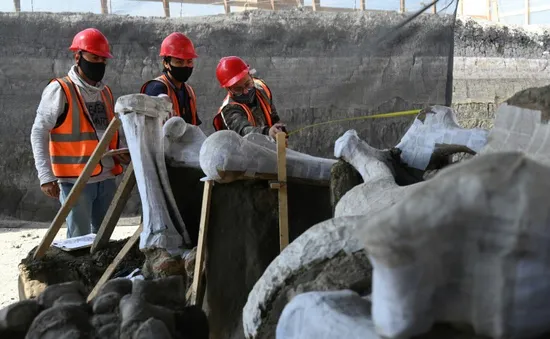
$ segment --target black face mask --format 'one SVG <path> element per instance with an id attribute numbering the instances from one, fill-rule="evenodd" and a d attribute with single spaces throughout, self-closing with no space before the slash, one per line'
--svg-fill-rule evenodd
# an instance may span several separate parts
<path id="1" fill-rule="evenodd" d="M 255 100 L 256 88 L 253 87 L 251 90 L 250 88 L 246 94 L 244 94 L 244 93 L 240 95 L 234 95 L 232 96 L 234 100 L 240 103 L 247 104 L 252 104 Z"/>
<path id="2" fill-rule="evenodd" d="M 79 60 L 78 65 L 86 77 L 93 81 L 99 82 L 103 79 L 105 72 L 106 64 L 102 62 L 98 63 L 89 62 L 81 56 Z"/>
<path id="3" fill-rule="evenodd" d="M 191 75 L 193 71 L 193 67 L 185 67 L 187 66 L 182 67 L 178 67 L 171 65 L 170 64 L 171 69 L 169 71 L 175 80 L 182 82 L 186 82 L 189 78 Z"/>

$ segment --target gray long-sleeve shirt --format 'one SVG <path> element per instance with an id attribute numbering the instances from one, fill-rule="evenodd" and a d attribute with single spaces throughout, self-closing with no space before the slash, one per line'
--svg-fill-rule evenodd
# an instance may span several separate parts
<path id="1" fill-rule="evenodd" d="M 236 132 L 243 136 L 244 136 L 250 133 L 258 133 L 268 135 L 270 127 L 268 125 L 264 114 L 257 99 L 253 104 L 247 105 L 251 110 L 257 126 L 253 126 L 248 120 L 246 112 L 238 105 L 229 104 L 224 107 L 221 112 L 227 128 Z M 274 124 L 280 121 L 280 119 L 274 104 L 271 102 L 271 115 L 272 123 Z"/>
<path id="2" fill-rule="evenodd" d="M 75 182 L 77 178 L 56 178 L 52 169 L 49 150 L 49 141 L 50 131 L 55 127 L 58 120 L 64 111 L 67 100 L 59 82 L 54 81 L 44 89 L 34 122 L 31 131 L 31 144 L 39 180 L 41 185 L 47 183 L 59 180 L 61 182 Z M 95 128 L 97 133 L 98 139 L 101 139 L 109 123 L 106 110 L 101 97 L 101 93 L 105 85 L 100 81 L 95 87 L 87 83 L 80 77 L 77 71 L 76 64 L 70 70 L 68 75 L 78 88 L 81 94 L 87 109 L 87 113 Z M 106 179 L 114 177 L 111 170 L 114 166 L 114 160 L 110 157 L 106 157 L 101 160 L 103 167 L 103 171 L 98 175 L 89 179 L 88 183 L 100 182 Z M 126 147 L 123 129 L 119 128 L 120 143 L 120 147 Z"/>

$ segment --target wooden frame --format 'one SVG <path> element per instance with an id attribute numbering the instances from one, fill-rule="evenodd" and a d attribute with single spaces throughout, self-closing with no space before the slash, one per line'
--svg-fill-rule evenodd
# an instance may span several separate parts
<path id="1" fill-rule="evenodd" d="M 39 259 L 43 257 L 51 245 L 70 211 L 75 204 L 88 181 L 94 169 L 101 159 L 103 154 L 114 134 L 120 126 L 121 122 L 119 118 L 115 116 L 111 121 L 107 128 L 98 145 L 88 160 L 84 169 L 76 181 L 67 198 L 59 210 L 34 254 L 34 259 Z"/>

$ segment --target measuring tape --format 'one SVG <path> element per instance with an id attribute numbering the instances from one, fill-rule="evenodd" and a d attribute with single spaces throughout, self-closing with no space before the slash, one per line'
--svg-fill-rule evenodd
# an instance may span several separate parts
<path id="1" fill-rule="evenodd" d="M 375 115 L 355 117 L 335 120 L 308 125 L 288 133 L 288 136 L 302 131 L 306 129 L 323 125 L 341 122 L 369 119 L 383 118 L 402 117 L 400 116 L 417 115 L 422 109 L 415 109 L 417 110 L 412 110 L 396 112 L 380 114 L 375 114 Z"/>

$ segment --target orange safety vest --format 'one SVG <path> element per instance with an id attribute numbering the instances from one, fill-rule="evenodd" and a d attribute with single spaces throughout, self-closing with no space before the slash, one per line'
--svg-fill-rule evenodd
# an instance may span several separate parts
<path id="1" fill-rule="evenodd" d="M 271 112 L 272 114 L 271 105 L 272 95 L 270 90 L 262 80 L 253 77 L 255 88 L 257 89 L 256 93 L 256 97 L 264 114 L 267 124 L 270 128 L 272 125 Z M 223 116 L 222 111 L 226 105 L 238 105 L 243 109 L 247 116 L 248 120 L 252 126 L 257 126 L 251 109 L 245 104 L 237 102 L 231 97 L 230 93 L 228 93 L 217 113 L 214 117 L 213 124 L 216 131 L 227 129 L 227 125 Z"/>
<path id="2" fill-rule="evenodd" d="M 84 102 L 74 83 L 67 77 L 53 79 L 49 82 L 57 81 L 60 85 L 66 97 L 68 105 L 68 109 L 64 121 L 50 132 L 49 148 L 53 172 L 56 177 L 61 178 L 76 178 L 80 176 L 87 162 L 99 143 L 96 131 L 87 112 Z M 107 115 L 109 122 L 114 118 L 114 101 L 112 93 L 109 87 L 105 86 L 101 93 L 102 100 L 105 106 Z M 119 144 L 119 135 L 117 130 L 109 144 L 109 149 L 117 149 Z M 122 173 L 123 169 L 117 160 L 115 160 L 115 166 L 112 170 L 113 174 L 118 175 Z M 98 176 L 102 171 L 103 167 L 100 162 L 94 169 L 91 176 Z"/>
<path id="3" fill-rule="evenodd" d="M 166 86 L 169 98 L 170 98 L 177 116 L 181 117 L 181 112 L 178 98 L 176 93 L 172 86 L 173 86 L 168 79 L 165 74 L 164 74 L 154 79 L 154 80 L 162 82 Z M 188 95 L 190 100 L 190 106 L 192 122 L 192 125 L 197 125 L 197 120 L 196 97 L 194 91 L 191 86 L 186 83 L 184 83 Z M 140 92 L 144 95 L 147 85 L 153 80 L 148 80 L 142 87 Z"/>

